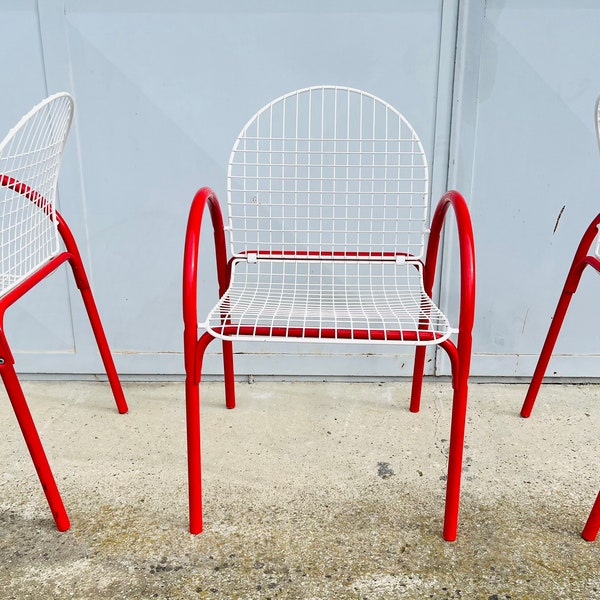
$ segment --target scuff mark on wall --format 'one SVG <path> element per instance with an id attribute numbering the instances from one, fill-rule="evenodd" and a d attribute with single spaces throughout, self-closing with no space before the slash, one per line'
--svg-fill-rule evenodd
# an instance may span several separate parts
<path id="1" fill-rule="evenodd" d="M 559 224 L 559 222 L 565 209 L 566 205 L 563 205 L 563 206 L 560 211 L 556 220 L 555 225 L 553 231 L 553 236 L 556 232 Z"/>
<path id="2" fill-rule="evenodd" d="M 526 325 L 529 312 L 529 307 L 526 312 L 523 320 L 523 324 L 521 334 L 524 334 L 525 328 Z"/>

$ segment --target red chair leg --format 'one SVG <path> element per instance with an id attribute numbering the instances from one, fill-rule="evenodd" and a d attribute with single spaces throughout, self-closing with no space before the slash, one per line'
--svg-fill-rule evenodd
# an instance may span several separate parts
<path id="1" fill-rule="evenodd" d="M 61 215 L 57 212 L 56 217 L 59 231 L 69 255 L 69 261 L 77 286 L 81 293 L 83 300 L 100 353 L 119 413 L 127 413 L 128 409 L 122 388 L 99 315 L 81 257 L 73 235 L 68 226 Z"/>
<path id="2" fill-rule="evenodd" d="M 11 361 L 3 358 L 3 362 L 0 366 L 0 375 L 6 388 L 7 392 L 39 478 L 58 530 L 65 531 L 69 529 L 70 523 L 53 475 L 21 387 L 18 378 Z"/>
<path id="3" fill-rule="evenodd" d="M 463 452 L 466 420 L 467 391 L 467 384 L 465 380 L 454 392 L 448 463 L 448 471 L 443 536 L 446 541 L 455 541 L 457 534 L 458 516 L 460 497 Z"/>
<path id="4" fill-rule="evenodd" d="M 201 461 L 200 422 L 200 403 L 199 384 L 188 377 L 186 381 L 186 412 L 187 434 L 188 477 L 189 507 L 189 525 L 190 533 L 195 534 L 201 533 L 203 528 L 202 515 L 202 494 Z"/>
<path id="5" fill-rule="evenodd" d="M 599 492 L 582 533 L 582 537 L 587 541 L 594 542 L 600 529 L 600 492 Z"/>
<path id="6" fill-rule="evenodd" d="M 236 407 L 235 394 L 234 363 L 233 362 L 233 345 L 231 341 L 224 340 L 222 345 L 223 351 L 224 375 L 225 388 L 226 406 L 227 408 L 232 409 Z"/>
<path id="7" fill-rule="evenodd" d="M 187 439 L 188 469 L 189 505 L 190 533 L 195 534 L 201 533 L 203 528 L 202 507 L 201 443 L 200 410 L 200 387 L 202 363 L 205 351 L 209 343 L 214 339 L 210 333 L 204 333 L 198 341 L 196 348 L 195 360 L 186 360 L 187 371 L 186 376 L 186 417 Z"/>
<path id="8" fill-rule="evenodd" d="M 422 346 L 417 346 L 416 349 L 415 354 L 412 385 L 410 407 L 410 412 L 419 412 L 420 406 L 426 354 L 426 347 Z"/>
<path id="9" fill-rule="evenodd" d="M 526 418 L 530 416 L 539 389 L 566 314 L 573 295 L 577 289 L 586 266 L 592 266 L 596 271 L 600 272 L 600 261 L 594 256 L 588 254 L 598 234 L 598 228 L 600 224 L 600 213 L 590 224 L 582 237 L 576 252 L 568 274 L 543 347 L 521 411 L 521 416 Z"/>
<path id="10" fill-rule="evenodd" d="M 454 351 L 454 347 L 447 342 L 442 345 L 447 351 L 450 357 L 453 371 L 453 398 L 448 463 L 448 471 L 443 536 L 446 541 L 455 541 L 457 534 L 464 443 L 466 423 L 466 418 L 468 391 L 468 380 L 470 368 L 471 341 L 459 336 L 459 344 L 458 353 Z"/>
<path id="11" fill-rule="evenodd" d="M 80 290 L 90 322 L 107 375 L 108 379 L 116 404 L 119 413 L 124 414 L 128 412 L 128 408 L 120 381 L 102 324 L 98 312 L 91 290 L 88 286 L 87 288 Z"/>
<path id="12" fill-rule="evenodd" d="M 563 290 L 556 309 L 547 335 L 541 352 L 520 413 L 522 417 L 527 418 L 530 416 L 532 410 L 555 345 L 570 303 L 573 295 L 574 294 Z"/>

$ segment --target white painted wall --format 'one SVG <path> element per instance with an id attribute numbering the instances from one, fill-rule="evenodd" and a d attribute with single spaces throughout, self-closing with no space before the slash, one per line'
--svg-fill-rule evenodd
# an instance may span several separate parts
<path id="1" fill-rule="evenodd" d="M 596 1 L 488 0 L 371 0 L 324 0 L 296 3 L 271 0 L 209 2 L 196 0 L 5 0 L 0 7 L 0 49 L 4 72 L 0 102 L 0 129 L 2 133 L 45 94 L 66 88 L 76 97 L 76 121 L 68 144 L 60 185 L 60 209 L 79 241 L 119 371 L 137 376 L 182 374 L 181 261 L 187 209 L 197 187 L 211 185 L 224 200 L 226 162 L 234 139 L 245 121 L 271 98 L 300 87 L 324 82 L 364 88 L 397 106 L 418 130 L 432 167 L 433 204 L 448 185 L 464 192 L 472 208 L 478 255 L 478 297 L 473 374 L 488 376 L 530 375 L 577 241 L 600 204 L 600 162 L 593 130 L 592 112 L 600 69 L 600 6 Z M 9 312 L 6 326 L 21 373 L 94 373 L 102 371 L 76 291 L 65 270 L 59 273 Z M 239 374 L 376 377 L 410 375 L 411 355 L 384 348 L 345 346 L 266 344 L 257 346 L 240 345 L 236 365 Z M 599 377 L 600 342 L 589 332 L 598 282 L 589 276 L 576 297 L 551 368 L 561 375 Z M 451 234 L 444 256 L 440 304 L 453 313 L 458 290 L 450 278 L 457 265 Z M 202 299 L 201 310 L 208 309 L 216 295 L 211 240 L 205 236 L 202 287 L 211 292 Z M 208 354 L 205 373 L 220 373 L 218 355 Z M 448 373 L 448 366 L 439 353 L 437 373 Z M 562 207 L 566 206 L 555 232 L 554 225 Z"/>
<path id="2" fill-rule="evenodd" d="M 485 12 L 481 2 L 467 2 L 463 7 L 470 21 L 470 39 L 466 41 L 467 60 L 462 67 L 463 88 L 455 96 L 455 102 L 466 101 L 470 109 L 462 112 L 452 132 L 460 139 L 463 129 L 466 136 L 464 154 L 456 143 L 452 152 L 459 164 L 452 169 L 451 182 L 469 195 L 477 238 L 478 280 L 477 322 L 475 327 L 473 372 L 477 374 L 531 376 L 574 253 L 585 228 L 600 210 L 600 159 L 594 129 L 594 101 L 600 93 L 600 4 L 592 0 L 488 0 Z M 598 335 L 597 304 L 600 280 L 592 270 L 585 274 L 567 316 L 547 375 L 600 377 L 600 339 Z"/>

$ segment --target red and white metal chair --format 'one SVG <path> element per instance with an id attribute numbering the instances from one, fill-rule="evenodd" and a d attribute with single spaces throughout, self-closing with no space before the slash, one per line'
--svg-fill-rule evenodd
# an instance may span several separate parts
<path id="1" fill-rule="evenodd" d="M 583 273 L 588 266 L 600 273 L 600 214 L 598 214 L 588 227 L 581 240 L 576 252 L 569 271 L 536 366 L 521 412 L 522 417 L 528 418 L 531 413 L 545 373 L 568 309 L 572 298 L 578 287 Z M 588 541 L 595 541 L 600 527 L 600 493 L 599 493 L 581 536 Z M 595 111 L 596 133 L 600 148 L 600 97 L 596 100 Z"/>
<path id="2" fill-rule="evenodd" d="M 73 113 L 73 100 L 68 93 L 58 93 L 47 98 L 25 115 L 0 143 L 0 373 L 30 453 L 58 529 L 63 531 L 69 528 L 70 523 L 16 373 L 14 365 L 15 361 L 4 332 L 4 315 L 8 308 L 63 263 L 68 262 L 72 268 L 77 286 L 81 292 L 119 412 L 127 413 L 127 406 L 77 246 L 70 230 L 55 208 L 58 176 L 64 147 L 71 124 Z M 61 250 L 60 239 L 65 246 Z"/>
<path id="3" fill-rule="evenodd" d="M 408 345 L 417 346 L 410 411 L 419 411 L 426 347 L 438 344 L 446 350 L 452 363 L 454 394 L 450 440 L 444 533 L 446 541 L 456 538 L 474 309 L 475 273 L 472 226 L 466 202 L 458 192 L 450 191 L 441 198 L 428 230 L 428 167 L 421 142 L 410 124 L 397 110 L 372 94 L 344 87 L 325 86 L 302 89 L 285 95 L 267 104 L 243 127 L 230 156 L 227 181 L 228 220 L 225 227 L 216 194 L 209 188 L 201 188 L 194 197 L 189 216 L 185 245 L 183 294 L 190 516 L 190 531 L 198 534 L 202 529 L 199 387 L 204 353 L 211 340 L 222 339 L 227 407 L 235 407 L 232 342 L 239 340 Z M 446 213 L 451 206 L 456 215 L 461 261 L 459 328 L 455 330 L 431 298 L 441 233 Z M 216 247 L 219 301 L 201 324 L 197 317 L 198 253 L 203 212 L 209 206 Z M 231 259 L 227 257 L 225 234 L 229 237 Z M 449 338 L 458 333 L 457 345 Z"/>

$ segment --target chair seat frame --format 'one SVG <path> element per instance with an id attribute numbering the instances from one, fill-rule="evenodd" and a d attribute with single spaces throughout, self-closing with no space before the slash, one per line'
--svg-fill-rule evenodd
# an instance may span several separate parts
<path id="1" fill-rule="evenodd" d="M 423 270 L 423 289 L 431 299 L 435 277 L 440 241 L 446 215 L 451 206 L 455 214 L 460 254 L 460 310 L 456 345 L 449 337 L 436 340 L 426 336 L 421 341 L 416 334 L 402 342 L 416 345 L 410 412 L 419 412 L 427 345 L 437 343 L 448 353 L 452 369 L 453 396 L 443 537 L 449 542 L 456 539 L 466 418 L 466 413 L 475 303 L 475 257 L 472 225 L 467 205 L 463 197 L 457 191 L 449 191 L 440 199 L 432 218 L 425 260 L 415 259 Z M 209 211 L 213 229 L 219 297 L 223 297 L 229 288 L 233 258 L 228 259 L 222 211 L 215 193 L 207 186 L 197 192 L 191 205 L 187 227 L 184 251 L 183 282 L 184 354 L 186 377 L 186 409 L 190 532 L 196 534 L 202 531 L 202 501 L 200 423 L 200 386 L 203 357 L 210 342 L 217 337 L 214 331 L 206 331 L 198 320 L 198 274 L 200 237 L 205 209 Z M 249 341 L 258 333 L 253 326 L 247 330 L 237 329 L 235 338 L 228 338 L 225 331 L 221 332 L 226 404 L 227 408 L 235 408 L 235 390 L 232 339 L 246 339 L 243 333 L 247 332 Z M 301 329 L 290 335 L 289 329 L 276 330 L 258 331 L 273 340 L 312 338 L 311 341 L 332 342 L 358 337 L 351 331 L 330 330 L 311 333 Z"/>
<path id="2" fill-rule="evenodd" d="M 252 339 L 266 341 L 275 337 L 298 341 L 339 340 L 361 343 L 407 343 L 438 344 L 450 337 L 454 331 L 443 314 L 431 300 L 422 287 L 422 263 L 404 255 L 386 260 L 361 252 L 358 258 L 337 253 L 335 257 L 310 255 L 300 260 L 296 257 L 270 258 L 234 259 L 229 262 L 229 287 L 201 327 L 221 339 L 240 340 L 252 335 Z M 355 275 L 361 271 L 379 282 L 379 289 L 362 286 Z M 287 271 L 283 281 L 273 286 L 273 271 L 280 276 Z M 295 285 L 298 277 L 313 280 L 311 285 Z M 236 282 L 236 266 L 242 270 L 240 283 Z M 320 272 L 314 278 L 309 272 L 314 269 Z"/>

